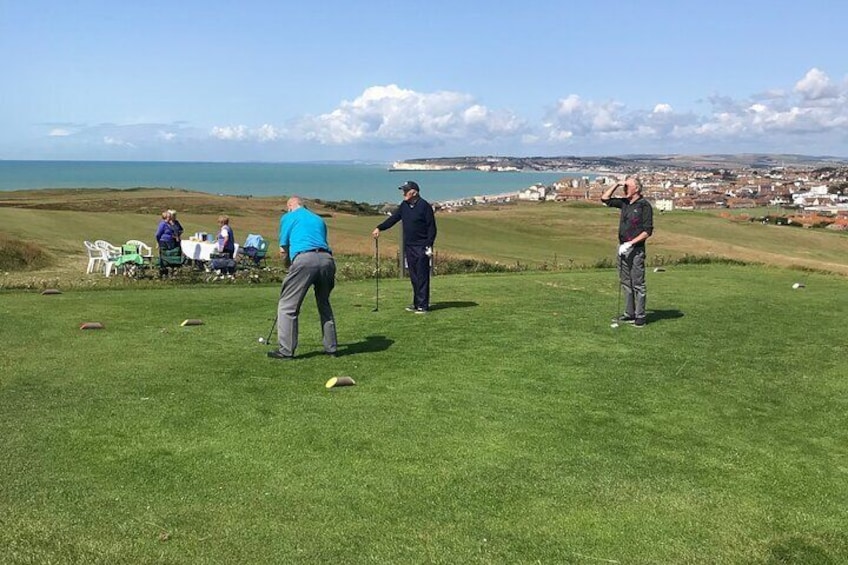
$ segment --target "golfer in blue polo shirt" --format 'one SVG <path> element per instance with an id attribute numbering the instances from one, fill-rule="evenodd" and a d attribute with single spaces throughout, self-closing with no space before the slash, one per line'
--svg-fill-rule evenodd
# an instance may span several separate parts
<path id="1" fill-rule="evenodd" d="M 336 356 L 337 340 L 334 317 L 330 302 L 330 295 L 334 287 L 336 267 L 327 239 L 327 226 L 320 217 L 303 206 L 299 197 L 293 195 L 287 202 L 288 212 L 281 217 L 279 234 L 280 252 L 290 265 L 287 275 L 284 279 L 278 304 L 278 335 L 279 349 L 267 353 L 269 357 L 281 360 L 289 360 L 294 357 L 298 339 L 298 318 L 302 303 L 310 287 L 314 289 L 321 324 L 324 352 L 329 355 Z"/>

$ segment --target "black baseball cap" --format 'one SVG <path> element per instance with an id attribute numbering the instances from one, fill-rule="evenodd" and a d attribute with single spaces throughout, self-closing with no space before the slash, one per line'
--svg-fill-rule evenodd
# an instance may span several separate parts
<path id="1" fill-rule="evenodd" d="M 416 182 L 412 181 L 406 181 L 404 184 L 398 187 L 399 190 L 403 190 L 405 192 L 413 189 L 420 192 L 420 190 L 419 186 Z"/>

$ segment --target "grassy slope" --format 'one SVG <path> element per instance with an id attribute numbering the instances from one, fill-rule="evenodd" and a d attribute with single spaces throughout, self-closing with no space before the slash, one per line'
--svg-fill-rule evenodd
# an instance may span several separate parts
<path id="1" fill-rule="evenodd" d="M 287 365 L 266 359 L 257 339 L 270 327 L 277 287 L 213 287 L 7 295 L 1 306 L 0 429 L 5 451 L 0 463 L 0 542 L 6 562 L 153 563 L 363 563 L 477 563 L 692 562 L 715 563 L 843 562 L 848 556 L 844 509 L 848 503 L 846 400 L 845 278 L 812 274 L 805 290 L 792 291 L 793 273 L 757 267 L 681 267 L 649 276 L 651 324 L 643 330 L 608 327 L 616 302 L 615 274 L 610 271 L 443 277 L 434 280 L 435 311 L 428 316 L 403 315 L 410 289 L 404 281 L 383 281 L 380 312 L 372 313 L 374 286 L 366 281 L 340 284 L 334 296 L 343 356 L 333 360 L 321 355 L 315 308 L 308 299 L 301 324 L 301 358 Z M 355 377 L 357 387 L 326 392 L 322 383 L 337 374 Z M 76 326 L 87 319 L 106 322 L 106 331 L 82 332 Z M 179 328 L 182 318 L 204 318 L 205 326 Z"/>
<path id="2" fill-rule="evenodd" d="M 229 213 L 238 239 L 242 240 L 249 233 L 261 233 L 273 240 L 285 199 L 224 197 L 177 191 L 141 190 L 133 191 L 24 192 L 3 194 L 0 204 L 37 207 L 28 209 L 0 207 L 0 224 L 5 232 L 41 243 L 57 256 L 59 264 L 48 273 L 79 274 L 85 264 L 82 240 L 106 239 L 117 243 L 132 238 L 152 242 L 160 208 L 172 206 L 180 210 L 180 218 L 188 233 L 214 230 L 219 212 Z M 532 204 L 439 215 L 438 253 L 454 256 L 479 258 L 507 263 L 591 265 L 613 256 L 618 212 L 598 206 L 577 206 L 551 203 L 540 205 Z M 797 266 L 848 274 L 848 236 L 838 233 L 731 221 L 711 213 L 679 212 L 656 215 L 656 233 L 649 245 L 650 258 L 676 258 L 686 255 L 712 255 L 781 266 Z M 381 218 L 336 214 L 328 220 L 333 248 L 342 254 L 366 254 L 374 252 L 369 233 Z M 388 256 L 395 254 L 400 230 L 384 235 L 381 251 Z"/>

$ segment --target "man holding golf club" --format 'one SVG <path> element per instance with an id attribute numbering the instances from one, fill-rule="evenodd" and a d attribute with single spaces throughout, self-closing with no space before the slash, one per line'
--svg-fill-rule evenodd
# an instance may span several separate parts
<path id="1" fill-rule="evenodd" d="M 623 183 L 617 183 L 602 194 L 601 201 L 608 206 L 621 209 L 619 228 L 618 269 L 621 286 L 619 291 L 625 294 L 625 313 L 616 320 L 625 323 L 631 323 L 638 327 L 644 327 L 646 323 L 645 242 L 653 233 L 653 213 L 651 205 L 642 195 L 642 183 L 636 176 L 628 176 Z M 624 197 L 614 198 L 611 196 L 619 187 L 624 187 Z"/>
<path id="2" fill-rule="evenodd" d="M 426 314 L 430 307 L 430 260 L 437 230 L 433 209 L 429 202 L 420 197 L 420 187 L 415 181 L 408 181 L 398 188 L 403 191 L 403 200 L 397 210 L 388 218 L 373 230 L 372 235 L 375 239 L 380 237 L 380 232 L 389 229 L 399 221 L 403 222 L 403 238 L 405 258 L 413 290 L 413 304 L 405 309 L 419 314 Z"/>
<path id="3" fill-rule="evenodd" d="M 298 318 L 302 303 L 310 287 L 313 287 L 321 323 L 323 346 L 326 354 L 336 356 L 337 340 L 334 317 L 329 298 L 335 282 L 336 266 L 328 243 L 326 224 L 318 215 L 303 207 L 300 197 L 292 196 L 287 201 L 288 212 L 281 217 L 279 235 L 281 257 L 290 262 L 287 275 L 283 281 L 278 305 L 277 322 L 279 349 L 267 352 L 269 357 L 281 360 L 293 360 L 298 340 Z"/>

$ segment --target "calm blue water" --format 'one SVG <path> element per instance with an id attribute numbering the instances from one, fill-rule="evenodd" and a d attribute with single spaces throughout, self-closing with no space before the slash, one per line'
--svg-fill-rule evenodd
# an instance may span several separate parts
<path id="1" fill-rule="evenodd" d="M 295 194 L 310 198 L 376 203 L 397 201 L 401 196 L 395 188 L 407 180 L 414 180 L 420 184 L 423 198 L 434 201 L 520 190 L 538 182 L 549 184 L 566 176 L 575 176 L 568 173 L 491 173 L 472 171 L 388 172 L 386 164 L 259 163 L 124 162 L 84 161 L 0 161 L 0 191 L 49 188 L 125 188 L 146 187 L 177 188 L 217 194 L 266 196 Z"/>

